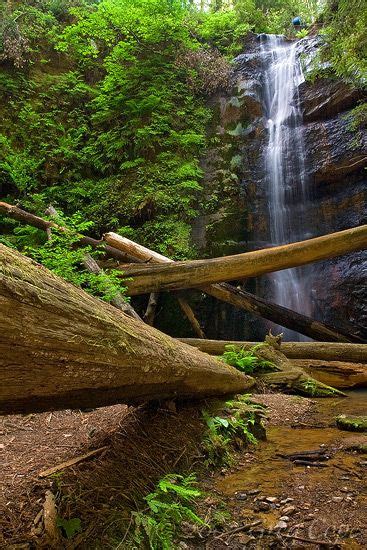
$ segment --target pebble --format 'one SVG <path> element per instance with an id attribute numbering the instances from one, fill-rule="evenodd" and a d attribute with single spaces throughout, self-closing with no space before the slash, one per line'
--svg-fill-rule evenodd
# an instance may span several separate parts
<path id="1" fill-rule="evenodd" d="M 285 515 L 280 517 L 280 521 L 288 522 L 289 521 L 289 517 Z"/>
<path id="2" fill-rule="evenodd" d="M 266 502 L 261 502 L 261 501 L 257 503 L 256 508 L 257 510 L 265 512 L 269 511 L 271 508 L 270 504 Z"/>
<path id="3" fill-rule="evenodd" d="M 247 491 L 248 495 L 256 495 L 260 493 L 262 491 L 259 489 L 252 489 Z"/>
<path id="4" fill-rule="evenodd" d="M 339 496 L 333 496 L 332 499 L 333 502 L 341 502 L 343 501 L 343 497 Z"/>
<path id="5" fill-rule="evenodd" d="M 245 493 L 236 493 L 235 496 L 236 499 L 239 500 L 246 500 L 247 498 L 247 494 Z"/>
<path id="6" fill-rule="evenodd" d="M 280 530 L 284 530 L 285 529 L 288 527 L 287 523 L 284 521 L 280 521 L 275 525 L 274 529 Z"/>
<path id="7" fill-rule="evenodd" d="M 367 467 L 367 461 L 361 461 L 360 460 L 359 465 L 363 467 Z"/>
<path id="8" fill-rule="evenodd" d="M 287 498 L 280 501 L 280 504 L 286 504 L 294 501 L 294 499 L 292 498 L 288 498 L 290 497 Z"/>
<path id="9" fill-rule="evenodd" d="M 278 499 L 277 497 L 266 497 L 266 499 L 265 500 L 270 503 L 275 503 L 279 500 Z"/>
<path id="10" fill-rule="evenodd" d="M 348 487 L 342 487 L 340 490 L 341 492 L 348 493 L 350 491 Z"/>
<path id="11" fill-rule="evenodd" d="M 283 513 L 286 515 L 290 515 L 294 514 L 296 510 L 295 506 L 287 506 L 283 508 Z"/>

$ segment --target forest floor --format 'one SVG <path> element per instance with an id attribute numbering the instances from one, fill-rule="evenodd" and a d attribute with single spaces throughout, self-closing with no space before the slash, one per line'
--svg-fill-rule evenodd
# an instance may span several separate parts
<path id="1" fill-rule="evenodd" d="M 366 442 L 367 436 L 338 431 L 330 421 L 337 410 L 345 405 L 345 400 L 316 400 L 273 394 L 254 396 L 268 406 L 267 440 L 236 455 L 234 466 L 214 473 L 203 469 L 197 441 L 202 429 L 200 409 L 194 405 L 181 406 L 177 414 L 172 408 L 135 410 L 124 406 L 107 407 L 88 412 L 70 411 L 0 417 L 0 449 L 4 459 L 1 503 L 2 531 L 1 548 L 27 549 L 43 546 L 41 518 L 47 490 L 51 490 L 55 496 L 59 515 L 81 519 L 82 532 L 61 548 L 125 548 L 120 539 L 111 539 L 110 532 L 120 528 L 124 532 L 134 500 L 145 495 L 159 477 L 169 472 L 191 470 L 198 470 L 201 485 L 207 496 L 199 505 L 199 514 L 207 518 L 220 500 L 230 514 L 228 521 L 216 529 L 199 531 L 185 530 L 177 547 L 182 549 L 299 548 L 338 548 L 355 549 L 367 547 L 367 457 L 355 451 L 356 446 Z M 283 455 L 290 453 L 324 449 L 330 458 L 323 467 L 296 466 Z M 40 472 L 86 453 L 92 449 L 103 449 L 94 456 L 51 476 L 40 478 Z"/>

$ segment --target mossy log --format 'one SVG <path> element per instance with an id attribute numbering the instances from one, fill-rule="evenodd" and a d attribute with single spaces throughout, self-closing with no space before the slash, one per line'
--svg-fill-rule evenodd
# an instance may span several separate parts
<path id="1" fill-rule="evenodd" d="M 336 417 L 336 423 L 338 428 L 342 430 L 358 432 L 367 432 L 367 416 L 357 416 L 345 415 L 343 414 Z"/>
<path id="2" fill-rule="evenodd" d="M 360 363 L 367 364 L 367 345 L 363 344 L 335 343 L 323 342 L 282 342 L 280 349 L 289 359 L 296 359 L 328 361 L 335 361 L 353 363 Z M 182 338 L 178 340 L 193 346 L 202 351 L 214 355 L 222 355 L 227 345 L 234 345 L 245 349 L 249 349 L 258 344 L 258 342 L 235 341 L 215 340 L 186 338 Z"/>
<path id="3" fill-rule="evenodd" d="M 276 343 L 276 338 L 272 337 L 267 337 L 268 342 L 253 349 L 253 353 L 260 359 L 270 362 L 276 367 L 276 371 L 262 374 L 257 374 L 256 378 L 260 380 L 268 386 L 277 388 L 277 390 L 309 396 L 316 397 L 345 396 L 342 392 L 315 379 L 298 367 L 297 367 L 281 352 Z"/>
<path id="4" fill-rule="evenodd" d="M 0 374 L 2 382 L 0 388 L 0 413 L 30 412 L 66 408 L 94 407 L 122 402 L 133 403 L 164 398 L 194 398 L 212 395 L 221 395 L 246 391 L 253 385 L 253 379 L 215 359 L 171 338 L 64 281 L 43 267 L 12 249 L 0 244 Z"/>
<path id="5" fill-rule="evenodd" d="M 367 387 L 367 364 L 336 361 L 328 361 L 304 359 L 293 359 L 292 361 L 294 365 L 302 369 L 318 380 L 324 383 L 340 389 L 358 387 Z"/>
<path id="6" fill-rule="evenodd" d="M 331 258 L 351 252 L 367 248 L 367 225 L 357 227 L 298 242 L 235 255 L 203 260 L 185 261 L 168 263 L 160 265 L 152 265 L 149 269 L 145 269 L 140 273 L 129 273 L 133 279 L 127 283 L 131 295 L 144 294 L 164 290 L 173 290 L 196 287 L 219 282 L 238 280 L 250 277 L 255 277 L 267 273 L 308 264 L 317 261 Z M 115 235 L 110 233 L 103 236 L 108 244 L 117 247 Z"/>

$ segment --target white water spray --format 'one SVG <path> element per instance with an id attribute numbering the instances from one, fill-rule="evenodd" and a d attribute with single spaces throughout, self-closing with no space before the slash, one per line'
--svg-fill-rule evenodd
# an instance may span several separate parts
<path id="1" fill-rule="evenodd" d="M 271 244 L 276 245 L 307 239 L 310 235 L 304 224 L 304 220 L 300 214 L 303 209 L 294 207 L 307 201 L 305 158 L 305 151 L 303 139 L 302 116 L 298 92 L 298 87 L 304 80 L 300 62 L 296 49 L 296 43 L 287 41 L 283 36 L 271 35 L 261 35 L 261 54 L 264 66 L 263 104 L 268 130 L 268 141 L 265 152 L 265 166 L 268 194 L 269 219 Z M 307 282 L 306 270 L 298 268 L 276 272 L 270 276 L 272 291 L 272 299 L 279 304 L 306 315 L 311 315 L 311 289 Z M 284 329 L 285 339 L 299 340 L 304 338 L 296 333 Z"/>

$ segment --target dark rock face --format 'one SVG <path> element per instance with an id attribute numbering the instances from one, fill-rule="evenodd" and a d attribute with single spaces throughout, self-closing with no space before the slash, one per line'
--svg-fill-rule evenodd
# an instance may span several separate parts
<path id="1" fill-rule="evenodd" d="M 317 120 L 322 120 L 330 118 L 355 106 L 357 102 L 363 95 L 361 91 L 341 81 L 337 81 L 329 79 L 319 79 L 312 83 L 304 82 L 300 87 L 301 106 L 303 111 L 303 119 L 305 123 Z"/>

